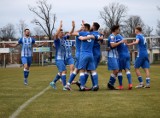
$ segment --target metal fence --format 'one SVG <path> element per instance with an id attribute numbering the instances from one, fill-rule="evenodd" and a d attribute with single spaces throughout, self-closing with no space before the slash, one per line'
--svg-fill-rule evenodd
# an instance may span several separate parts
<path id="1" fill-rule="evenodd" d="M 8 53 L 6 53 L 0 52 L 0 67 L 4 67 L 21 66 L 21 56 L 20 54 L 21 50 L 21 46 L 17 46 L 16 48 L 10 48 L 10 52 Z M 147 45 L 148 49 L 149 57 L 151 63 L 158 63 L 160 60 L 160 37 L 155 37 L 155 36 L 153 37 L 146 37 L 147 41 Z M 33 55 L 33 64 L 31 65 L 43 66 L 47 65 L 51 65 L 55 64 L 54 56 L 55 54 L 55 49 L 53 46 L 50 51 L 51 51 L 53 56 L 51 61 L 49 61 L 50 57 L 50 52 L 44 52 L 42 53 L 38 52 L 34 52 Z M 107 39 L 104 39 L 106 43 L 102 44 L 101 47 L 101 52 L 102 56 L 101 61 L 102 63 L 106 63 L 107 59 L 106 57 L 107 55 L 106 46 L 107 48 Z M 129 47 L 131 58 L 131 62 L 132 64 L 135 60 L 137 53 L 136 46 L 133 46 Z M 1 41 L 0 44 L 0 51 L 7 47 L 2 44 L 13 43 L 17 43 L 17 41 Z M 36 43 L 47 42 L 48 42 L 48 44 L 52 42 L 53 44 L 53 40 L 44 40 L 42 41 L 36 41 Z M 134 38 L 125 38 L 129 41 L 127 42 L 131 42 L 136 39 Z M 73 47 L 72 52 L 74 58 L 75 52 L 75 48 Z M 76 40 L 70 40 L 74 42 Z"/>

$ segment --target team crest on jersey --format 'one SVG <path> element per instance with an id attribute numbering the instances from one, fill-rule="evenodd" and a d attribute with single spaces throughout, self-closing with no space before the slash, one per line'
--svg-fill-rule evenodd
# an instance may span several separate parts
<path id="1" fill-rule="evenodd" d="M 114 40 L 114 36 L 109 37 L 112 39 L 110 40 Z"/>

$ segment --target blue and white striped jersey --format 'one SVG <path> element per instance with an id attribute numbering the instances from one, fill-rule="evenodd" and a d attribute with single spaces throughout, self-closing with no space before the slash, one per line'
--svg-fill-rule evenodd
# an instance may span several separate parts
<path id="1" fill-rule="evenodd" d="M 55 59 L 58 60 L 65 60 L 65 42 L 64 38 L 60 39 L 55 39 L 54 42 L 56 50 Z"/>
<path id="2" fill-rule="evenodd" d="M 116 43 L 116 36 L 113 34 L 111 34 L 108 38 L 108 47 L 110 47 L 110 50 L 108 52 L 108 57 L 117 58 L 118 58 L 118 55 L 117 48 L 113 48 L 111 47 L 111 43 Z"/>
<path id="3" fill-rule="evenodd" d="M 32 49 L 32 45 L 35 44 L 35 40 L 33 38 L 29 37 L 28 38 L 24 37 L 22 38 L 20 38 L 18 42 L 18 43 L 22 45 L 21 53 L 21 57 L 32 57 L 33 53 Z"/>
<path id="4" fill-rule="evenodd" d="M 72 57 L 72 48 L 74 45 L 74 43 L 73 42 L 69 40 L 65 40 L 65 49 L 66 53 L 65 58 L 69 58 Z"/>

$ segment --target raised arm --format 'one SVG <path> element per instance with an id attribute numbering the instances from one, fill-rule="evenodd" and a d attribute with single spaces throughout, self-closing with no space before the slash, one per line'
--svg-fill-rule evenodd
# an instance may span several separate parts
<path id="1" fill-rule="evenodd" d="M 75 21 L 72 21 L 72 28 L 70 32 L 71 35 L 74 31 L 75 27 Z"/>
<path id="2" fill-rule="evenodd" d="M 74 32 L 73 32 L 69 35 L 75 36 L 79 36 L 79 32 L 83 30 L 84 24 L 85 23 L 83 19 L 82 22 L 81 27 L 78 31 Z M 75 27 L 75 21 L 73 26 L 72 24 L 72 29 L 74 25 Z"/>
<path id="3" fill-rule="evenodd" d="M 60 25 L 55 35 L 55 39 L 57 39 L 59 34 L 61 31 L 63 24 L 62 26 L 62 21 L 60 21 Z"/>

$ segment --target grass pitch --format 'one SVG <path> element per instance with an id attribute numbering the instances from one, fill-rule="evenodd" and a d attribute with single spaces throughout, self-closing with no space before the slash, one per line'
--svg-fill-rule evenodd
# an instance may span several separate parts
<path id="1" fill-rule="evenodd" d="M 107 66 L 99 66 L 98 70 L 100 90 L 97 92 L 79 92 L 76 85 L 72 85 L 72 89 L 75 91 L 62 91 L 62 84 L 58 81 L 57 86 L 58 90 L 54 90 L 50 87 L 44 94 L 33 101 L 24 109 L 22 111 L 18 116 L 18 118 L 83 118 L 143 118 L 160 118 L 160 91 L 159 66 L 151 66 L 151 89 L 137 89 L 133 88 L 133 90 L 127 90 L 128 86 L 127 81 L 125 74 L 124 74 L 124 86 L 125 90 L 117 91 L 113 91 L 107 90 L 106 85 L 108 81 L 110 73 L 107 70 Z M 40 92 L 48 86 L 50 82 L 56 74 L 57 70 L 55 66 L 48 67 L 31 67 L 29 79 L 29 86 L 23 86 L 23 79 L 22 68 L 14 68 L 0 69 L 0 118 L 7 118 L 21 105 L 29 99 L 35 95 Z M 133 86 L 137 85 L 138 81 L 133 68 L 132 69 Z M 89 80 L 86 86 L 91 86 L 90 78 Z M 145 77 L 143 73 L 143 80 Z"/>

